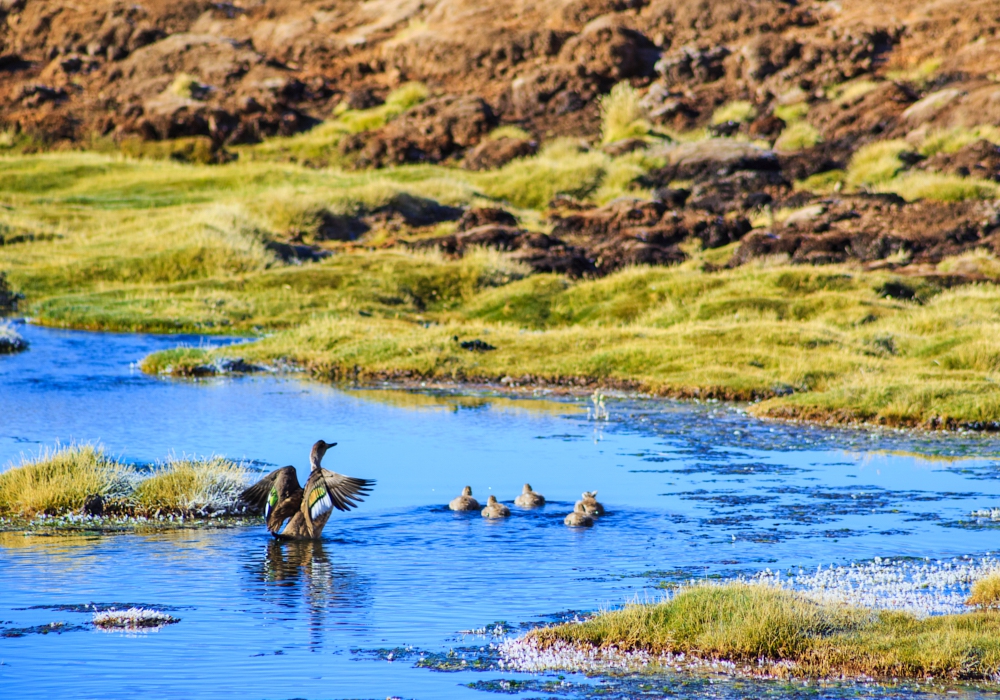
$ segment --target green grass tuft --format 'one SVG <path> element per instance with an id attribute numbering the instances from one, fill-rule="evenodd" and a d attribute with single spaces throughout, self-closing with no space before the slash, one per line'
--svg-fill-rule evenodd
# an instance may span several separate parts
<path id="1" fill-rule="evenodd" d="M 752 103 L 745 101 L 733 101 L 718 108 L 714 111 L 711 120 L 711 124 L 716 125 L 732 121 L 741 123 L 753 120 L 756 115 L 756 111 Z"/>
<path id="2" fill-rule="evenodd" d="M 25 461 L 0 473 L 0 513 L 20 515 L 30 517 L 42 513 L 51 515 L 81 509 L 88 495 L 97 494 L 107 498 L 122 498 L 130 491 L 131 470 L 127 466 L 106 456 L 103 451 L 92 446 L 71 446 L 66 448 L 45 451 L 35 461 Z"/>
<path id="3" fill-rule="evenodd" d="M 876 191 L 894 192 L 909 201 L 924 199 L 952 202 L 973 199 L 996 199 L 1000 194 L 1000 188 L 995 182 L 973 178 L 964 178 L 959 176 L 925 172 L 911 172 L 875 186 Z"/>
<path id="4" fill-rule="evenodd" d="M 134 512 L 145 514 L 161 513 L 193 513 L 228 512 L 238 503 L 240 495 L 255 475 L 241 465 L 219 457 L 206 460 L 170 460 L 159 466 L 148 476 L 138 481 L 128 500 Z"/>
<path id="5" fill-rule="evenodd" d="M 802 102 L 800 103 L 785 105 L 779 105 L 774 107 L 773 112 L 774 116 L 782 120 L 789 125 L 802 120 L 809 112 L 809 104 Z"/>
<path id="6" fill-rule="evenodd" d="M 151 471 L 139 471 L 133 466 L 108 457 L 99 448 L 83 445 L 44 451 L 36 460 L 23 461 L 0 473 L 0 514 L 32 518 L 38 514 L 57 515 L 81 510 L 88 496 L 96 494 L 103 498 L 107 512 L 133 515 L 211 513 L 238 513 L 244 511 L 238 496 L 253 478 L 253 474 L 242 465 L 218 457 L 205 460 L 169 460 Z"/>
<path id="7" fill-rule="evenodd" d="M 782 131 L 774 145 L 775 150 L 785 152 L 795 152 L 814 146 L 822 141 L 822 137 L 816 128 L 804 121 L 798 121 L 790 124 Z"/>
<path id="8" fill-rule="evenodd" d="M 735 583 L 723 585 L 704 585 L 684 590 L 667 603 L 629 605 L 623 609 L 601 613 L 589 620 L 535 630 L 528 635 L 544 647 L 560 640 L 584 647 L 614 647 L 620 650 L 643 650 L 655 653 L 681 653 L 707 660 L 729 660 L 748 670 L 784 676 L 801 677 L 943 678 L 951 680 L 988 680 L 1000 671 L 1000 615 L 993 613 L 971 613 L 920 618 L 904 612 L 875 611 L 818 603 L 796 593 L 755 585 Z"/>
<path id="9" fill-rule="evenodd" d="M 855 188 L 876 185 L 887 182 L 903 169 L 904 165 L 898 156 L 909 148 L 908 144 L 900 139 L 895 140 L 874 142 L 861 147 L 853 154 L 849 164 L 846 177 L 848 185 Z"/>
<path id="10" fill-rule="evenodd" d="M 504 125 L 494 129 L 487 137 L 493 140 L 507 138 L 522 140 L 533 140 L 531 133 L 520 127 L 513 125 Z"/>
<path id="11" fill-rule="evenodd" d="M 642 107 L 639 92 L 627 82 L 623 81 L 615 85 L 609 94 L 600 99 L 600 104 L 602 123 L 602 143 L 610 143 L 630 138 L 643 138 L 647 136 L 650 130 L 650 125 L 646 118 L 645 111 Z"/>
<path id="12" fill-rule="evenodd" d="M 1000 572 L 994 572 L 974 582 L 972 587 L 971 594 L 966 603 L 967 605 L 990 609 L 995 609 L 1000 608 Z"/>

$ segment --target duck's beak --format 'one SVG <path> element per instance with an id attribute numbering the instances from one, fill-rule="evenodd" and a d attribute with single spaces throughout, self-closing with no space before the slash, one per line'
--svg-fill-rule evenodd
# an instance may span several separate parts
<path id="1" fill-rule="evenodd" d="M 337 445 L 337 443 L 335 442 L 328 442 L 324 444 L 327 446 L 325 447 L 329 448 Z"/>

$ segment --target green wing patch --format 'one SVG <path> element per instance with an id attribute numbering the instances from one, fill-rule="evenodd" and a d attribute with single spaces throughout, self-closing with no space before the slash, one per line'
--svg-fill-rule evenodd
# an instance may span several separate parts
<path id="1" fill-rule="evenodd" d="M 279 496 L 278 492 L 276 487 L 272 487 L 268 497 L 265 509 L 265 519 L 269 516 L 270 512 L 274 509 L 278 502 Z"/>

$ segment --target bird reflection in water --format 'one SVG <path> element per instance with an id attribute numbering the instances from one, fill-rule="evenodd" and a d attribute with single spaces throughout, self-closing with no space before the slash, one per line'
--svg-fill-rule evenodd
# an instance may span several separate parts
<path id="1" fill-rule="evenodd" d="M 346 626 L 356 626 L 361 622 L 356 618 L 368 614 L 368 584 L 365 577 L 350 569 L 333 565 L 321 540 L 280 541 L 268 540 L 264 560 L 252 566 L 254 576 L 262 583 L 261 594 L 265 601 L 287 609 L 299 609 L 304 603 L 308 623 L 310 648 L 322 647 L 324 631 Z"/>

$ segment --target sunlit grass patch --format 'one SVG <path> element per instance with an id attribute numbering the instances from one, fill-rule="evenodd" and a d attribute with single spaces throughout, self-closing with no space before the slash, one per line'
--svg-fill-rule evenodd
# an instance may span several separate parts
<path id="1" fill-rule="evenodd" d="M 162 374 L 180 377 L 192 377 L 205 375 L 213 373 L 206 367 L 209 360 L 209 353 L 205 348 L 179 347 L 150 355 L 143 359 L 140 366 L 143 371 L 149 374 Z"/>
<path id="2" fill-rule="evenodd" d="M 522 140 L 530 140 L 533 138 L 531 133 L 522 128 L 515 125 L 504 125 L 493 129 L 488 135 L 488 139 L 497 140 L 507 138 Z"/>
<path id="3" fill-rule="evenodd" d="M 427 99 L 430 93 L 424 84 L 410 81 L 391 92 L 382 105 L 363 110 L 352 110 L 339 106 L 334 111 L 333 118 L 306 132 L 287 137 L 270 138 L 259 144 L 239 148 L 240 153 L 249 159 L 270 160 L 292 160 L 298 162 L 316 164 L 338 164 L 344 160 L 337 149 L 340 142 L 345 136 L 377 130 Z"/>
<path id="4" fill-rule="evenodd" d="M 921 172 L 911 172 L 876 185 L 875 190 L 895 193 L 909 201 L 924 199 L 955 202 L 970 199 L 992 199 L 997 197 L 1000 189 L 997 184 L 990 181 L 937 173 Z"/>
<path id="5" fill-rule="evenodd" d="M 711 121 L 713 125 L 721 124 L 732 121 L 735 122 L 747 122 L 752 120 L 756 116 L 756 111 L 752 103 L 748 101 L 732 101 L 716 109 L 712 114 Z"/>
<path id="6" fill-rule="evenodd" d="M 585 648 L 615 648 L 622 651 L 639 650 L 657 654 L 687 654 L 701 659 L 733 661 L 741 671 L 797 677 L 823 677 L 924 678 L 929 676 L 954 680 L 991 679 L 1000 669 L 1000 616 L 993 613 L 971 613 L 920 618 L 907 613 L 869 610 L 814 602 L 801 594 L 755 585 L 736 583 L 723 585 L 701 585 L 683 591 L 665 603 L 627 605 L 624 609 L 603 612 L 588 620 L 535 630 L 528 636 L 542 647 L 564 641 Z"/>
<path id="7" fill-rule="evenodd" d="M 898 155 L 910 147 L 904 140 L 897 139 L 871 143 L 861 147 L 852 155 L 846 174 L 846 183 L 854 188 L 881 184 L 890 180 L 905 167 Z"/>
<path id="8" fill-rule="evenodd" d="M 113 499 L 124 498 L 131 490 L 132 470 L 124 464 L 105 455 L 101 449 L 90 446 L 72 446 L 64 448 L 44 451 L 36 460 L 26 460 L 0 473 L 0 512 L 28 516 L 44 513 L 53 514 L 81 509 L 87 497 L 94 494 Z"/>
<path id="9" fill-rule="evenodd" d="M 586 149 L 573 140 L 558 140 L 546 145 L 537 156 L 515 160 L 497 170 L 481 173 L 474 180 L 488 196 L 507 201 L 516 207 L 531 208 L 543 208 L 557 194 L 566 194 L 580 198 L 586 198 L 599 188 L 612 158 L 600 152 Z"/>
<path id="10" fill-rule="evenodd" d="M 846 171 L 841 169 L 836 169 L 815 174 L 801 181 L 794 183 L 795 190 L 802 190 L 819 194 L 828 194 L 837 191 L 842 187 L 846 177 Z"/>
<path id="11" fill-rule="evenodd" d="M 809 109 L 809 105 L 803 101 L 799 103 L 784 105 L 776 105 L 773 110 L 773 115 L 790 125 L 803 119 L 808 113 Z"/>
<path id="12" fill-rule="evenodd" d="M 990 609 L 1000 608 L 1000 572 L 995 572 L 977 580 L 973 584 L 970 596 L 966 602 L 967 605 Z"/>
<path id="13" fill-rule="evenodd" d="M 986 248 L 978 248 L 956 256 L 947 257 L 937 264 L 937 268 L 940 272 L 953 273 L 978 274 L 995 281 L 1000 281 L 1000 259 Z"/>
<path id="14" fill-rule="evenodd" d="M 610 143 L 629 138 L 643 138 L 649 133 L 650 125 L 646 118 L 645 111 L 641 105 L 641 99 L 638 91 L 627 82 L 623 81 L 615 85 L 609 94 L 600 99 L 600 103 L 602 123 L 602 143 Z"/>
<path id="15" fill-rule="evenodd" d="M 23 461 L 0 473 L 0 513 L 29 518 L 42 514 L 55 515 L 80 512 L 90 496 L 101 496 L 105 513 L 121 515 L 139 515 L 168 514 L 193 515 L 242 513 L 244 509 L 238 497 L 254 476 L 244 465 L 218 457 L 205 460 L 171 459 L 151 470 L 140 471 L 134 466 L 106 456 L 101 448 L 87 445 L 45 450 L 37 459 Z"/>
<path id="16" fill-rule="evenodd" d="M 242 465 L 219 457 L 206 460 L 172 459 L 158 466 L 147 476 L 138 481 L 129 497 L 130 506 L 138 513 L 151 514 L 158 512 L 165 513 L 207 513 L 228 511 L 238 502 L 240 494 L 252 479 L 252 473 Z"/>
<path id="17" fill-rule="evenodd" d="M 880 83 L 863 78 L 831 86 L 826 91 L 826 97 L 838 104 L 847 104 L 855 101 L 877 88 Z"/>
<path id="18" fill-rule="evenodd" d="M 904 82 L 912 82 L 919 86 L 923 86 L 931 80 L 940 68 L 943 62 L 941 58 L 935 57 L 929 57 L 918 64 L 907 68 L 900 68 L 887 71 L 885 75 L 890 80 Z"/>
<path id="19" fill-rule="evenodd" d="M 996 144 L 1000 144 L 1000 128 L 990 125 L 981 125 L 971 128 L 957 128 L 935 131 L 928 135 L 920 144 L 918 152 L 923 155 L 929 157 L 939 153 L 953 153 L 981 139 Z"/>
<path id="20" fill-rule="evenodd" d="M 818 130 L 806 121 L 797 121 L 788 125 L 780 134 L 774 145 L 775 150 L 787 152 L 794 152 L 809 148 L 821 142 L 822 138 Z"/>

